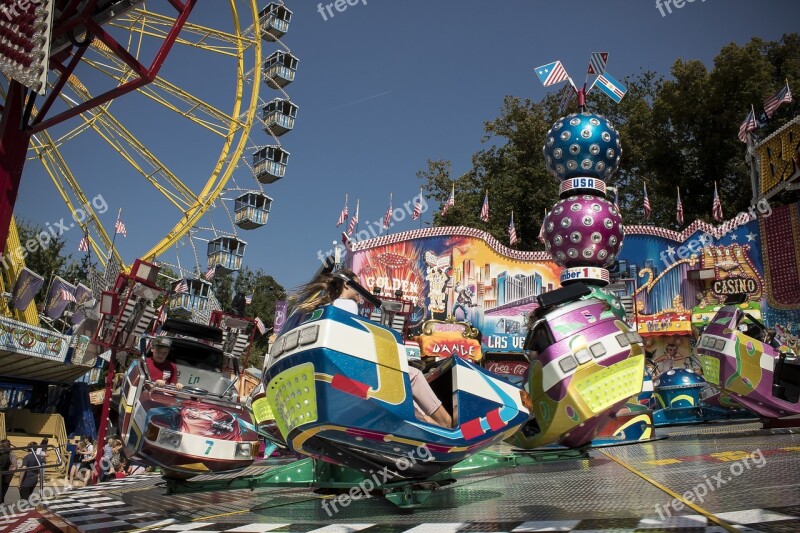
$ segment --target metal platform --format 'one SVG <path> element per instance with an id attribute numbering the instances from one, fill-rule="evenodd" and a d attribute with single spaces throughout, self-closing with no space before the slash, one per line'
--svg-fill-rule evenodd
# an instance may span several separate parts
<path id="1" fill-rule="evenodd" d="M 37 510 L 61 530 L 99 533 L 129 531 L 257 532 L 394 533 L 409 531 L 416 533 L 575 531 L 756 531 L 771 532 L 800 530 L 800 460 L 800 429 L 761 430 L 758 423 L 731 425 L 710 425 L 659 429 L 659 435 L 669 438 L 648 443 L 590 450 L 590 458 L 515 467 L 470 475 L 434 493 L 419 510 L 402 511 L 382 498 L 343 500 L 341 496 L 316 494 L 307 489 L 256 489 L 168 495 L 164 482 L 157 476 L 139 476 L 72 491 L 44 503 Z M 250 475 L 270 466 L 253 466 Z"/>

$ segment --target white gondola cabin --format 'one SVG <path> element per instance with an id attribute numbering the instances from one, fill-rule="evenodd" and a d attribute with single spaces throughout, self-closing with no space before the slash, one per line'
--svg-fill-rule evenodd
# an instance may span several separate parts
<path id="1" fill-rule="evenodd" d="M 282 98 L 276 98 L 264 106 L 262 110 L 262 118 L 264 125 L 265 132 L 274 136 L 278 137 L 292 130 L 297 116 L 298 107 L 290 101 Z"/>
<path id="2" fill-rule="evenodd" d="M 272 199 L 261 192 L 253 191 L 240 195 L 235 201 L 235 222 L 238 227 L 246 230 L 255 229 L 266 224 L 271 206 Z"/>
<path id="3" fill-rule="evenodd" d="M 270 2 L 264 9 L 260 11 L 259 16 L 262 38 L 270 42 L 274 42 L 284 36 L 287 33 L 293 12 L 280 3 L 274 2 Z"/>
<path id="4" fill-rule="evenodd" d="M 269 145 L 253 153 L 253 167 L 254 177 L 260 182 L 266 184 L 272 183 L 284 177 L 288 160 L 290 154 L 279 146 L 275 145 Z"/>
<path id="5" fill-rule="evenodd" d="M 275 88 L 276 87 L 283 88 L 294 80 L 299 60 L 290 53 L 283 51 L 277 51 L 272 54 L 264 61 L 263 70 L 264 79 L 268 86 Z"/>
<path id="6" fill-rule="evenodd" d="M 208 308 L 209 295 L 211 288 L 211 283 L 202 279 L 187 279 L 180 280 L 173 286 L 169 300 L 170 315 L 180 317 L 190 317 L 194 311 L 206 311 Z"/>
<path id="7" fill-rule="evenodd" d="M 218 268 L 225 272 L 229 272 L 238 271 L 241 267 L 242 262 L 246 245 L 246 242 L 240 240 L 235 237 L 219 237 L 209 241 L 207 250 L 208 264 L 208 268 Z"/>

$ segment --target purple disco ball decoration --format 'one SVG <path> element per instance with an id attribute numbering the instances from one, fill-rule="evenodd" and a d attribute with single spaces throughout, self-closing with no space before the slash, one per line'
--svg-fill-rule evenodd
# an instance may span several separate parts
<path id="1" fill-rule="evenodd" d="M 600 197 L 586 194 L 562 199 L 556 204 L 544 220 L 545 228 L 545 247 L 559 265 L 566 268 L 581 267 L 589 267 L 606 268 L 612 265 L 618 256 L 623 241 L 622 220 L 619 212 L 610 201 Z"/>
<path id="2" fill-rule="evenodd" d="M 546 166 L 551 174 L 561 181 L 577 177 L 591 177 L 605 180 L 617 170 L 622 150 L 618 132 L 604 117 L 591 113 L 583 112 L 579 114 L 572 114 L 557 121 L 547 134 L 543 150 Z"/>

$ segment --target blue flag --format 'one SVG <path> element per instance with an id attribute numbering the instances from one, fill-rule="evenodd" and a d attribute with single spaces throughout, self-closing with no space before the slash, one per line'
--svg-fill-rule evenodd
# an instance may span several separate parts
<path id="1" fill-rule="evenodd" d="M 596 81 L 596 86 L 612 99 L 614 102 L 619 103 L 627 92 L 627 89 L 620 83 L 608 74 L 604 73 L 599 76 Z"/>
<path id="2" fill-rule="evenodd" d="M 44 284 L 44 279 L 36 273 L 25 267 L 20 272 L 17 278 L 12 291 L 12 305 L 14 309 L 24 311 Z"/>

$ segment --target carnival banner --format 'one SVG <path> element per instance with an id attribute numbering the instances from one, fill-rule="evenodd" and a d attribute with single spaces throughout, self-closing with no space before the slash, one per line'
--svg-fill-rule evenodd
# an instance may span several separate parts
<path id="1" fill-rule="evenodd" d="M 26 267 L 19 272 L 12 291 L 12 307 L 17 310 L 21 311 L 26 309 L 35 296 L 44 284 L 44 278 Z"/>
<path id="2" fill-rule="evenodd" d="M 79 282 L 74 294 L 76 301 L 76 310 L 71 320 L 72 325 L 76 325 L 82 322 L 86 317 L 85 311 L 85 306 L 90 305 L 93 298 L 93 294 L 91 289 Z"/>
<path id="3" fill-rule="evenodd" d="M 58 276 L 55 276 L 49 290 L 45 305 L 45 315 L 54 320 L 59 318 L 64 312 L 69 304 L 74 300 L 75 286 L 67 282 Z"/>

